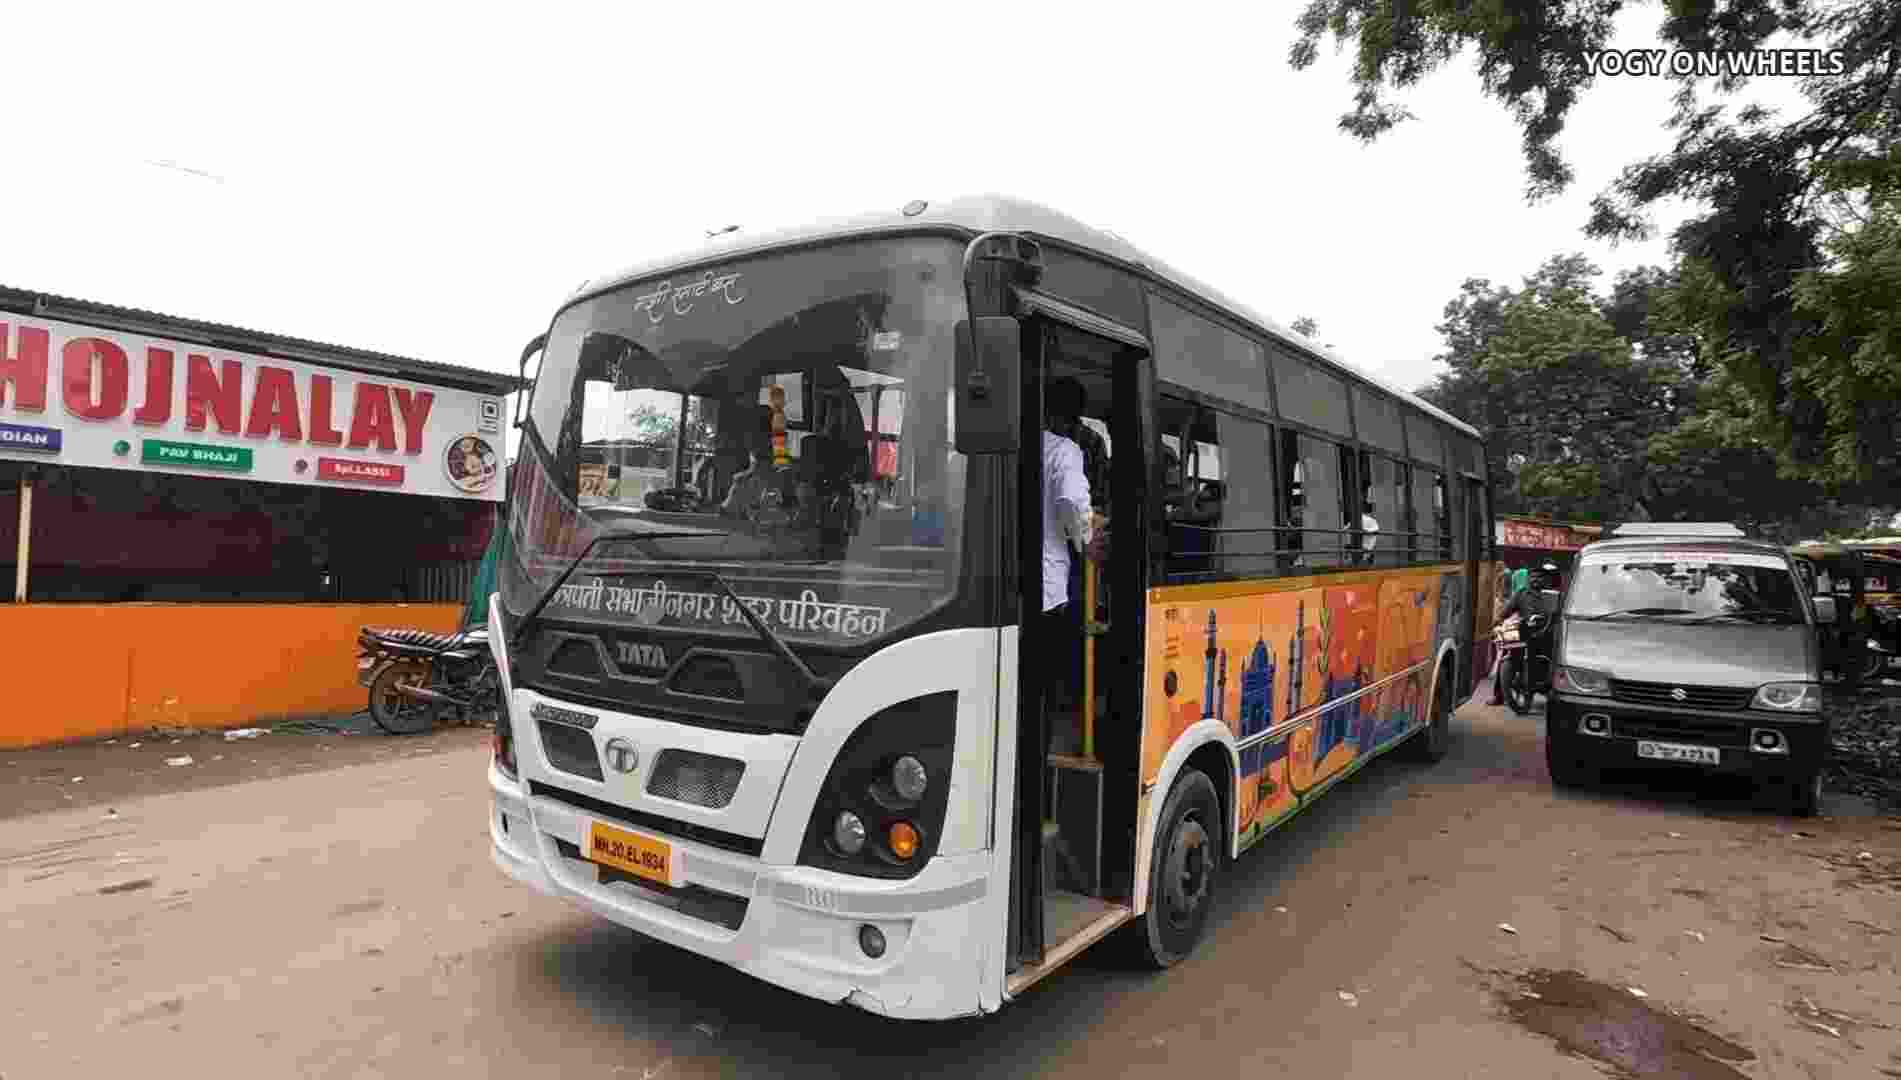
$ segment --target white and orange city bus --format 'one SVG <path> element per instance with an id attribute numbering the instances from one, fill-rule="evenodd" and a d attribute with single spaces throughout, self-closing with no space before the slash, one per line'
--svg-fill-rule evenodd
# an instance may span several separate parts
<path id="1" fill-rule="evenodd" d="M 1450 715 L 1484 673 L 1490 515 L 1483 447 L 1474 428 L 1377 380 L 1111 236 L 1036 205 L 980 196 L 753 237 L 739 234 L 587 284 L 554 315 L 524 416 L 490 633 L 506 691 L 491 770 L 493 861 L 512 878 L 632 929 L 806 995 L 893 1016 L 937 1019 L 995 1010 L 1112 930 L 1160 968 L 1195 948 L 1225 864 L 1377 755 L 1400 748 L 1431 762 L 1447 752 Z M 1095 501 L 1110 540 L 1105 562 L 1081 576 L 1075 638 L 1043 641 L 1040 493 L 1044 387 L 1065 376 L 1082 382 L 1099 452 Z M 1049 694 L 1061 649 L 1081 650 L 1081 693 Z"/>

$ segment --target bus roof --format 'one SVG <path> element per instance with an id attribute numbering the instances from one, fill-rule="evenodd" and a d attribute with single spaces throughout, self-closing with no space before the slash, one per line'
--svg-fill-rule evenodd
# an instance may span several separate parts
<path id="1" fill-rule="evenodd" d="M 1025 200 L 1002 195 L 982 194 L 926 203 L 920 212 L 908 215 L 898 209 L 831 218 L 765 232 L 728 232 L 690 249 L 638 263 L 586 282 L 567 302 L 659 273 L 703 263 L 759 254 L 775 249 L 823 239 L 937 228 L 972 233 L 995 231 L 1025 233 L 1132 265 L 1219 308 L 1354 379 L 1379 388 L 1475 439 L 1482 438 L 1476 428 L 1409 392 L 1348 362 L 1339 354 L 1296 333 L 1235 299 L 1141 251 L 1112 232 L 1089 226 L 1065 214 Z"/>

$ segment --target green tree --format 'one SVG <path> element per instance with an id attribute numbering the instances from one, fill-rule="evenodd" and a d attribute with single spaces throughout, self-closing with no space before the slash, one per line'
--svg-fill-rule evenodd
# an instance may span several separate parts
<path id="1" fill-rule="evenodd" d="M 1721 368 L 1713 368 L 1702 340 L 1687 320 L 1679 275 L 1653 266 L 1620 274 L 1606 295 L 1595 290 L 1599 270 L 1578 254 L 1551 258 L 1518 289 L 1496 287 L 1482 279 L 1468 280 L 1444 311 L 1445 371 L 1420 393 L 1431 401 L 1476 423 L 1486 436 L 1500 511 L 1543 512 L 1565 519 L 1731 520 L 1755 533 L 1790 540 L 1822 535 L 1830 529 L 1859 527 L 1891 509 L 1783 471 L 1754 417 L 1754 399 Z"/>
<path id="2" fill-rule="evenodd" d="M 1704 345 L 1703 363 L 1726 374 L 1743 401 L 1743 418 L 1791 475 L 1861 487 L 1863 494 L 1892 498 L 1901 487 L 1896 445 L 1901 399 L 1893 390 L 1901 363 L 1895 328 L 1901 317 L 1901 289 L 1896 288 L 1896 219 L 1901 189 L 1901 7 L 1890 0 L 1669 0 L 1661 44 L 1699 52 L 1758 49 L 1774 39 L 1839 50 L 1844 72 L 1803 80 L 1806 110 L 1788 118 L 1754 105 L 1733 111 L 1704 103 L 1704 91 L 1738 91 L 1749 78 L 1682 76 L 1670 127 L 1678 136 L 1670 152 L 1632 164 L 1594 202 L 1587 233 L 1612 240 L 1650 234 L 1647 211 L 1663 199 L 1689 199 L 1704 209 L 1672 234 L 1681 315 Z M 1574 176 L 1555 146 L 1569 112 L 1594 81 L 1586 57 L 1608 45 L 1624 0 L 1548 0 L 1479 4 L 1466 0 L 1312 0 L 1300 16 L 1289 62 L 1298 70 L 1312 65 L 1323 37 L 1354 48 L 1354 102 L 1339 126 L 1366 142 L 1411 117 L 1387 93 L 1406 89 L 1468 48 L 1475 49 L 1483 92 L 1509 108 L 1522 132 L 1530 200 L 1564 191 Z"/>
<path id="3" fill-rule="evenodd" d="M 1679 408 L 1682 375 L 1675 361 L 1645 357 L 1617 328 L 1591 287 L 1600 271 L 1580 255 L 1551 258 L 1518 289 L 1496 287 L 1481 279 L 1469 280 L 1447 308 L 1440 329 L 1449 347 L 1439 358 L 1449 369 L 1421 394 L 1454 414 L 1476 419 L 1486 437 L 1500 510 L 1611 517 L 1630 517 L 1641 497 L 1646 462 L 1641 450 L 1649 438 L 1674 426 Z"/>

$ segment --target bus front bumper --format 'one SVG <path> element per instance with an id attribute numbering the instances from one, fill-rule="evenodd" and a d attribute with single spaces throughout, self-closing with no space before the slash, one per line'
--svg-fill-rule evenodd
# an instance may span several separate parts
<path id="1" fill-rule="evenodd" d="M 997 996 L 982 985 L 1002 943 L 1002 920 L 988 928 L 991 857 L 988 852 L 934 858 L 916 877 L 903 882 L 861 878 L 799 866 L 768 865 L 755 858 L 669 837 L 687 883 L 681 890 L 660 890 L 630 882 L 603 882 L 597 865 L 579 858 L 593 822 L 618 823 L 537 795 L 489 764 L 491 856 L 500 871 L 538 892 L 574 903 L 621 926 L 717 961 L 794 992 L 895 1018 L 942 1019 L 995 1009 Z M 883 939 L 882 955 L 869 956 L 865 938 Z"/>

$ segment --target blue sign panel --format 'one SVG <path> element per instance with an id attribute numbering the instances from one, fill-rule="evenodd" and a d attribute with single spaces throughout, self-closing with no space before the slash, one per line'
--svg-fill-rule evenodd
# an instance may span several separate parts
<path id="1" fill-rule="evenodd" d="M 0 451 L 9 450 L 27 451 L 58 454 L 62 447 L 62 432 L 56 429 L 33 426 L 0 423 Z"/>

